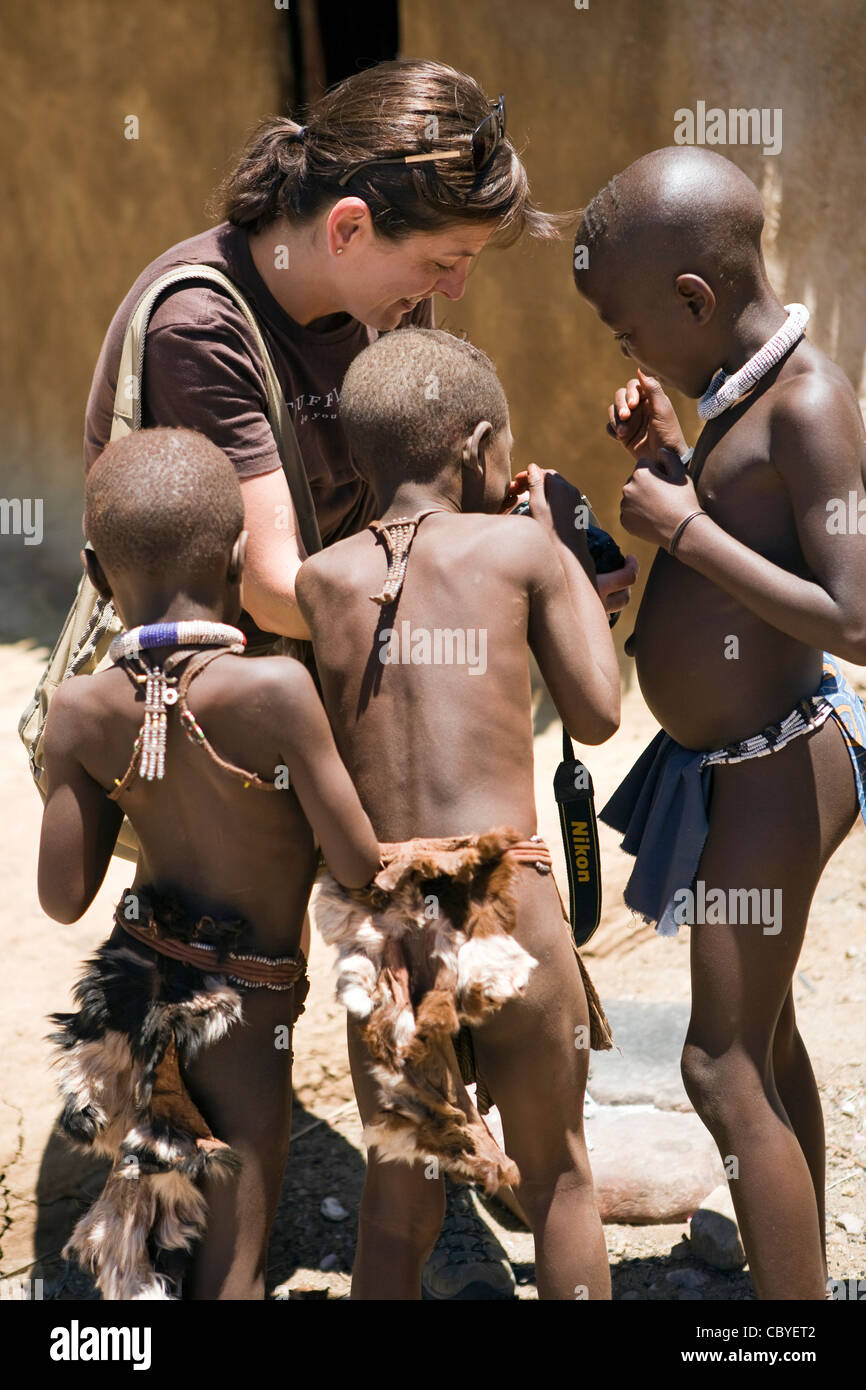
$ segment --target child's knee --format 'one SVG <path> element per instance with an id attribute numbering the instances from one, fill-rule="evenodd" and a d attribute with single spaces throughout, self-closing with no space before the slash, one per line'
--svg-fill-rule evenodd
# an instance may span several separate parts
<path id="1" fill-rule="evenodd" d="M 560 1200 L 586 1200 L 594 1205 L 595 1199 L 592 1174 L 588 1156 L 584 1154 L 583 1158 L 577 1157 L 565 1168 L 560 1164 L 549 1167 L 532 1168 L 525 1164 L 521 1167 L 521 1181 L 517 1191 L 518 1199 L 526 1214 L 534 1231 L 545 1226 L 551 1209 Z"/>
<path id="2" fill-rule="evenodd" d="M 374 1161 L 369 1164 L 360 1210 L 360 1223 L 367 1228 L 375 1228 L 376 1232 L 399 1241 L 426 1258 L 438 1239 L 445 1212 L 445 1191 L 443 1181 L 424 1177 L 424 1170 L 416 1166 L 409 1170 L 400 1172 L 394 1165 L 379 1164 Z"/>
<path id="3" fill-rule="evenodd" d="M 698 1044 L 686 1042 L 681 1059 L 681 1074 L 686 1092 L 696 1112 L 710 1129 L 723 1128 L 735 1117 L 742 1104 L 740 1065 L 729 1051 L 715 1056 Z"/>

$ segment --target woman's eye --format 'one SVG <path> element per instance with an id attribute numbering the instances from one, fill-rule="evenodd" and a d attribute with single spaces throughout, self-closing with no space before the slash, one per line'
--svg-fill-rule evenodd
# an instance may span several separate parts
<path id="1" fill-rule="evenodd" d="M 434 262 L 434 267 L 438 270 L 444 272 L 450 271 L 451 267 Z"/>

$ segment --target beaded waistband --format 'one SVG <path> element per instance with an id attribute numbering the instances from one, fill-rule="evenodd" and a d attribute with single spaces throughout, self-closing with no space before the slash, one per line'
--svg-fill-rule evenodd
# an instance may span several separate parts
<path id="1" fill-rule="evenodd" d="M 817 693 L 801 700 L 793 711 L 777 724 L 769 726 L 756 735 L 703 755 L 700 764 L 701 769 L 715 765 L 733 763 L 767 755 L 780 750 L 794 739 L 811 732 L 820 727 L 832 713 L 832 706 L 824 696 Z"/>

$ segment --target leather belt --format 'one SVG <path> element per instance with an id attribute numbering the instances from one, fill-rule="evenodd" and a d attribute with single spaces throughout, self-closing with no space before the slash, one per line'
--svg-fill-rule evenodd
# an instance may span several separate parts
<path id="1" fill-rule="evenodd" d="M 230 952 L 220 958 L 215 948 L 206 945 L 182 942 L 162 931 L 158 924 L 152 919 L 146 924 L 127 921 L 119 911 L 115 917 L 116 922 L 133 938 L 165 956 L 196 968 L 206 973 L 227 975 L 247 985 L 288 990 L 306 975 L 306 960 L 301 952 L 295 957 L 278 958 Z"/>

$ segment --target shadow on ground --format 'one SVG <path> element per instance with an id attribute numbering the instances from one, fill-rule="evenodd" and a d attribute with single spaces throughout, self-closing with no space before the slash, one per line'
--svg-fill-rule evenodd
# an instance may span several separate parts
<path id="1" fill-rule="evenodd" d="M 266 1285 L 266 1297 L 300 1270 L 318 1270 L 323 1260 L 332 1272 L 350 1273 L 354 1256 L 358 1206 L 364 1178 L 364 1162 L 357 1150 L 333 1128 L 295 1100 L 293 1110 L 293 1144 L 272 1233 Z M 110 1163 L 74 1149 L 58 1132 L 53 1133 L 43 1153 L 36 1189 L 38 1213 L 34 1237 L 35 1263 L 29 1275 L 42 1280 L 45 1300 L 91 1301 L 99 1297 L 91 1278 L 75 1264 L 64 1260 L 61 1252 L 77 1220 L 98 1196 L 108 1175 Z M 338 1224 L 321 1215 L 321 1203 L 325 1196 L 337 1197 L 348 1216 Z"/>

